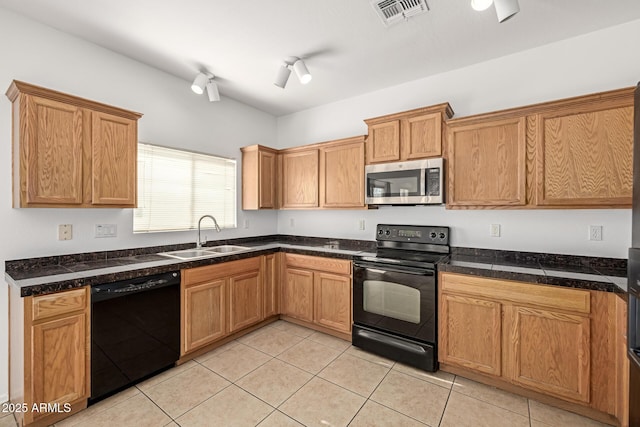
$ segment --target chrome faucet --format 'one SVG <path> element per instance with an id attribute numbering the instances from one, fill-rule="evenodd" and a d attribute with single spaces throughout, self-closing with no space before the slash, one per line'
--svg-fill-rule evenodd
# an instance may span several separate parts
<path id="1" fill-rule="evenodd" d="M 215 218 L 211 215 L 204 215 L 199 219 L 198 224 L 198 236 L 196 244 L 196 248 L 201 248 L 203 244 L 201 240 L 201 222 L 204 218 L 208 218 L 207 217 L 212 219 L 215 225 L 216 232 L 220 232 L 221 230 Z"/>

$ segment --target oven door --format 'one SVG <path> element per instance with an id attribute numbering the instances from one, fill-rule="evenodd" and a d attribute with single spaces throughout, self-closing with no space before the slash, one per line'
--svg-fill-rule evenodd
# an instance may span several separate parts
<path id="1" fill-rule="evenodd" d="M 382 266 L 378 264 L 357 261 L 354 265 L 353 298 L 353 313 L 354 323 L 382 331 L 389 332 L 420 341 L 434 343 L 436 342 L 437 315 L 436 310 L 436 282 L 435 271 L 414 268 L 393 266 Z"/>

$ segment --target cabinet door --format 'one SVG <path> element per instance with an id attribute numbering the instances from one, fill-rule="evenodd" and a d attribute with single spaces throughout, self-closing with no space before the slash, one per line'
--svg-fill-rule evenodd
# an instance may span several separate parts
<path id="1" fill-rule="evenodd" d="M 400 120 L 394 120 L 389 122 L 381 123 L 369 126 L 369 134 L 367 140 L 367 164 L 382 162 L 396 161 L 400 160 Z"/>
<path id="2" fill-rule="evenodd" d="M 562 313 L 549 310 L 515 306 L 505 307 L 505 346 L 507 350 L 506 373 L 513 383 L 547 394 L 583 402 L 589 402 L 590 394 L 590 318 Z"/>
<path id="3" fill-rule="evenodd" d="M 563 111 L 536 115 L 537 159 L 537 205 L 631 206 L 633 176 L 633 105 L 623 107 L 584 112 L 584 107 L 576 111 Z"/>
<path id="4" fill-rule="evenodd" d="M 321 197 L 321 206 L 328 208 L 359 207 L 364 207 L 364 194 L 365 190 L 364 179 L 364 140 L 356 142 L 326 147 L 320 151 L 321 159 L 321 183 L 320 187 Z"/>
<path id="5" fill-rule="evenodd" d="M 449 126 L 447 135 L 448 153 L 448 206 L 497 206 L 524 205 L 526 201 L 526 118 L 516 118 L 456 126 Z"/>
<path id="6" fill-rule="evenodd" d="M 264 256 L 263 273 L 263 280 L 264 284 L 263 291 L 263 301 L 264 299 L 263 314 L 264 318 L 279 314 L 279 300 L 280 296 L 279 287 L 279 271 L 278 254 L 271 254 Z"/>
<path id="7" fill-rule="evenodd" d="M 351 308 L 352 304 L 351 297 L 352 293 L 351 288 L 351 278 L 322 272 L 314 272 L 314 279 L 315 323 L 342 332 L 351 333 Z"/>
<path id="8" fill-rule="evenodd" d="M 259 179 L 258 183 L 259 189 L 259 209 L 273 209 L 277 208 L 276 195 L 276 173 L 277 169 L 276 160 L 276 153 L 264 151 L 258 151 L 259 165 Z"/>
<path id="9" fill-rule="evenodd" d="M 282 313 L 286 315 L 306 321 L 313 322 L 313 272 L 309 271 L 291 268 L 286 268 L 285 273 L 285 280 L 283 284 L 282 305 Z"/>
<path id="10" fill-rule="evenodd" d="M 502 332 L 501 323 L 501 304 L 497 302 L 483 299 L 453 295 L 442 293 L 440 303 L 439 334 L 439 360 L 444 363 L 453 364 L 497 376 L 501 376 L 501 355 L 502 351 L 501 340 Z"/>
<path id="11" fill-rule="evenodd" d="M 91 173 L 92 205 L 115 205 L 123 207 L 135 207 L 136 203 L 137 175 L 137 121 L 99 112 L 92 112 L 92 169 Z"/>
<path id="12" fill-rule="evenodd" d="M 75 106 L 34 96 L 24 96 L 25 107 L 21 109 L 21 160 L 20 164 L 21 186 L 20 190 L 23 194 L 21 206 L 32 204 L 49 204 L 78 205 L 83 202 L 83 110 Z M 18 167 L 19 162 L 14 162 L 14 167 Z"/>
<path id="13" fill-rule="evenodd" d="M 88 396 L 87 376 L 88 356 L 87 352 L 88 346 L 86 326 L 87 322 L 86 313 L 79 314 L 37 324 L 32 327 L 32 366 L 31 371 L 32 391 L 33 395 L 31 401 L 35 403 L 69 403 Z M 33 417 L 37 418 L 48 415 L 46 412 L 32 412 Z"/>
<path id="14" fill-rule="evenodd" d="M 252 324 L 262 321 L 262 308 L 263 304 L 262 295 L 262 278 L 259 269 L 238 274 L 229 277 L 228 281 L 229 291 L 229 332 L 234 332 Z"/>
<path id="15" fill-rule="evenodd" d="M 438 157 L 442 155 L 442 117 L 441 113 L 433 113 L 409 118 L 402 120 L 402 130 L 401 139 L 402 159 L 407 160 L 420 159 L 430 157 Z"/>
<path id="16" fill-rule="evenodd" d="M 186 287 L 183 294 L 184 342 L 183 354 L 221 338 L 226 334 L 226 279 L 220 279 Z"/>
<path id="17" fill-rule="evenodd" d="M 318 190 L 319 178 L 319 156 L 317 148 L 312 150 L 299 151 L 282 154 L 282 208 L 306 208 L 319 206 Z"/>

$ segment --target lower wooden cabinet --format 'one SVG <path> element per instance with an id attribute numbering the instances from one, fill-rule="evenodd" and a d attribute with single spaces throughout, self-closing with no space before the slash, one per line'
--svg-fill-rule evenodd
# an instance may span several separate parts
<path id="1" fill-rule="evenodd" d="M 283 287 L 282 314 L 290 316 L 308 322 L 312 322 L 314 318 L 313 313 L 313 302 L 314 288 L 313 271 L 309 271 L 296 268 L 287 267 Z"/>
<path id="2" fill-rule="evenodd" d="M 90 392 L 90 287 L 80 288 L 48 295 L 20 298 L 19 290 L 12 287 L 10 291 L 11 305 L 10 388 L 11 403 L 20 405 L 28 410 L 16 412 L 18 423 L 25 426 L 33 423 L 50 424 L 66 416 L 71 408 L 78 409 L 86 407 Z M 34 405 L 38 406 L 42 403 L 49 404 L 46 410 L 33 411 Z"/>
<path id="3" fill-rule="evenodd" d="M 540 285 L 450 273 L 440 273 L 439 308 L 439 359 L 442 368 L 460 374 L 478 374 L 492 385 L 506 384 L 581 406 L 620 418 L 623 410 L 617 400 L 624 400 L 624 357 L 617 355 L 625 349 L 620 343 L 623 305 L 613 293 Z"/>
<path id="4" fill-rule="evenodd" d="M 280 314 L 280 260 L 283 253 L 277 252 L 279 253 L 268 254 L 263 257 L 263 265 L 262 265 L 264 285 L 263 292 L 263 299 L 264 303 L 263 308 L 263 318 L 267 318 L 276 315 Z"/>
<path id="5" fill-rule="evenodd" d="M 285 262 L 282 296 L 282 314 L 343 333 L 350 333 L 352 321 L 352 284 L 351 261 L 337 259 L 294 254 L 284 254 Z"/>
<path id="6" fill-rule="evenodd" d="M 182 274 L 182 313 L 181 356 L 203 347 L 241 329 L 259 322 L 263 319 L 263 303 L 262 257 L 255 257 L 246 259 L 184 270 Z"/>

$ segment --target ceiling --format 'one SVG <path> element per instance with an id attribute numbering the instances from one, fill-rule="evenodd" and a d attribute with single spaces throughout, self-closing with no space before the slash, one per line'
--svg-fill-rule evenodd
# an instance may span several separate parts
<path id="1" fill-rule="evenodd" d="M 223 0 L 184 0 L 178 1 L 137 0 L 0 0 L 1 6 L 184 79 L 186 91 L 199 69 L 214 73 L 222 95 L 242 102 L 274 115 L 279 116 L 421 78 L 640 18 L 640 0 L 520 0 L 521 13 L 499 25 L 493 7 L 478 13 L 470 7 L 470 0 L 426 0 L 431 11 L 392 26 L 385 27 L 368 0 Z M 314 78 L 308 85 L 301 85 L 293 73 L 285 90 L 273 85 L 278 68 L 288 56 L 298 56 L 304 59 Z"/>

